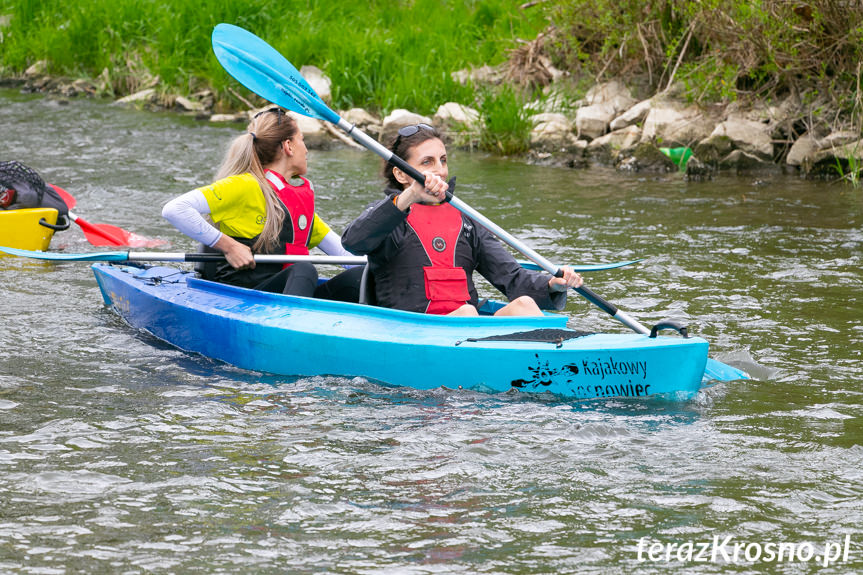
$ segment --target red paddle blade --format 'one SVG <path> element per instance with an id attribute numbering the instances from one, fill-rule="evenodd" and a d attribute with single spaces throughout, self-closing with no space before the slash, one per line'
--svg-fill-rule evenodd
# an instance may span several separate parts
<path id="1" fill-rule="evenodd" d="M 87 240 L 94 246 L 126 246 L 139 248 L 144 247 L 149 248 L 165 245 L 169 242 L 159 239 L 151 239 L 125 230 L 116 226 L 105 224 L 92 224 L 78 217 L 73 220 L 79 225 Z"/>
<path id="2" fill-rule="evenodd" d="M 165 240 L 147 238 L 112 225 L 104 224 L 92 224 L 70 212 L 70 216 L 81 228 L 88 242 L 95 246 L 110 246 L 147 247 L 145 248 L 156 247 L 168 244 Z M 49 184 L 61 197 L 71 211 L 77 202 L 73 196 L 60 187 L 53 184 Z"/>
<path id="3" fill-rule="evenodd" d="M 53 184 L 49 184 L 61 197 L 66 204 L 69 210 L 73 209 L 77 202 L 75 198 L 70 194 L 60 187 Z"/>

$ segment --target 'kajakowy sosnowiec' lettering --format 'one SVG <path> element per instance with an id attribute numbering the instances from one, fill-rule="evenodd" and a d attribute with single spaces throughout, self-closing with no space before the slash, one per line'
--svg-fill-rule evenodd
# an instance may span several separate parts
<path id="1" fill-rule="evenodd" d="M 576 393 L 581 396 L 612 397 L 616 396 L 631 397 L 637 397 L 649 394 L 649 385 L 633 383 L 631 377 L 640 375 L 643 381 L 647 376 L 647 361 L 616 361 L 612 356 L 606 360 L 598 359 L 594 361 L 582 360 L 581 370 L 583 374 L 599 378 L 604 381 L 607 377 L 619 376 L 628 378 L 626 383 L 598 385 L 578 386 Z"/>
<path id="2" fill-rule="evenodd" d="M 574 389 L 574 394 L 580 397 L 639 397 L 651 394 L 649 393 L 650 384 L 646 385 L 628 383 L 616 385 L 612 384 L 602 385 L 597 385 L 579 386 Z"/>
<path id="3" fill-rule="evenodd" d="M 611 356 L 606 360 L 597 359 L 596 361 L 582 360 L 582 371 L 588 375 L 599 376 L 604 380 L 607 375 L 634 376 L 641 374 L 644 380 L 647 376 L 647 361 L 616 361 Z"/>
<path id="4" fill-rule="evenodd" d="M 612 357 L 581 361 L 581 365 L 569 364 L 553 368 L 548 361 L 542 361 L 537 354 L 538 363 L 529 369 L 531 377 L 527 379 L 517 379 L 512 381 L 512 386 L 521 389 L 531 388 L 538 390 L 552 385 L 553 381 L 563 379 L 568 384 L 577 384 L 570 391 L 578 397 L 638 397 L 650 394 L 650 384 L 637 383 L 647 378 L 648 361 L 617 361 Z M 586 384 L 579 381 L 583 378 L 603 380 L 610 379 L 607 383 L 598 383 Z M 612 383 L 614 377 L 626 380 L 622 382 Z"/>

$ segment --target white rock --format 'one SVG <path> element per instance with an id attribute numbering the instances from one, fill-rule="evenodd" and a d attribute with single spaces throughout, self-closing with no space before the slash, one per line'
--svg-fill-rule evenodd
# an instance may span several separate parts
<path id="1" fill-rule="evenodd" d="M 604 104 L 612 109 L 615 116 L 627 110 L 637 103 L 626 86 L 616 80 L 610 82 L 598 84 L 590 89 L 585 96 L 584 101 L 587 106 Z"/>
<path id="2" fill-rule="evenodd" d="M 432 124 L 432 119 L 409 111 L 404 109 L 396 109 L 384 118 L 380 139 L 383 144 L 387 146 L 395 139 L 398 129 L 405 126 L 421 123 Z"/>
<path id="3" fill-rule="evenodd" d="M 311 65 L 307 65 L 300 68 L 299 72 L 321 99 L 327 102 L 331 101 L 331 80 L 317 67 Z"/>
<path id="4" fill-rule="evenodd" d="M 850 131 L 836 131 L 838 132 L 833 132 L 821 139 L 818 143 L 821 150 L 830 149 L 847 145 L 858 140 L 860 134 Z"/>
<path id="5" fill-rule="evenodd" d="M 175 99 L 175 106 L 185 111 L 196 112 L 203 112 L 205 109 L 204 105 L 199 102 L 193 101 L 189 99 L 182 96 L 177 96 Z"/>
<path id="6" fill-rule="evenodd" d="M 643 122 L 642 131 L 642 142 L 656 142 L 663 146 L 690 146 L 708 137 L 712 132 L 715 126 L 714 120 L 704 115 L 701 110 L 694 106 L 683 108 L 673 104 L 663 104 L 654 102 Z"/>
<path id="7" fill-rule="evenodd" d="M 392 124 L 398 124 L 401 126 L 410 125 L 420 123 L 431 123 L 431 119 L 425 116 L 420 115 L 405 109 L 394 109 L 391 113 L 384 118 L 383 123 L 385 127 Z"/>
<path id="8" fill-rule="evenodd" d="M 814 155 L 813 163 L 821 162 L 828 160 L 834 164 L 836 159 L 848 161 L 854 161 L 858 166 L 863 158 L 863 141 L 859 140 L 851 141 L 831 148 L 823 148 Z"/>
<path id="9" fill-rule="evenodd" d="M 479 126 L 480 118 L 480 113 L 475 109 L 453 102 L 449 102 L 440 106 L 437 110 L 433 118 L 434 125 L 448 127 L 457 126 L 469 129 L 475 129 Z"/>
<path id="10" fill-rule="evenodd" d="M 786 164 L 793 166 L 801 166 L 808 158 L 812 158 L 819 149 L 819 145 L 817 140 L 811 133 L 807 132 L 796 140 L 791 147 L 786 157 Z"/>
<path id="11" fill-rule="evenodd" d="M 246 113 L 239 113 L 235 114 L 214 114 L 210 116 L 209 121 L 222 123 L 229 122 L 244 122 L 248 120 L 248 117 Z"/>
<path id="12" fill-rule="evenodd" d="M 46 73 L 48 66 L 47 60 L 39 60 L 25 70 L 25 75 L 29 77 L 42 75 Z"/>
<path id="13" fill-rule="evenodd" d="M 592 139 L 596 138 L 605 134 L 608 130 L 609 125 L 615 114 L 613 106 L 607 103 L 602 104 L 588 105 L 577 110 L 576 115 L 575 124 L 579 138 Z"/>
<path id="14" fill-rule="evenodd" d="M 377 138 L 381 131 L 382 125 L 381 120 L 362 108 L 352 108 L 340 114 L 344 120 L 358 127 L 360 130 Z"/>
<path id="15" fill-rule="evenodd" d="M 756 169 L 769 168 L 779 169 L 770 160 L 748 153 L 740 149 L 735 149 L 719 162 L 719 168 L 729 170 L 735 170 L 739 172 Z"/>
<path id="16" fill-rule="evenodd" d="M 729 119 L 717 125 L 707 140 L 719 137 L 727 137 L 733 143 L 734 147 L 765 161 L 771 161 L 773 154 L 773 146 L 768 127 L 765 123 L 742 119 Z"/>
<path id="17" fill-rule="evenodd" d="M 610 124 L 610 129 L 612 132 L 644 121 L 648 114 L 652 106 L 652 100 L 647 99 L 637 103 L 615 118 Z"/>
<path id="18" fill-rule="evenodd" d="M 604 135 L 591 141 L 588 146 L 589 150 L 605 147 L 615 150 L 629 149 L 634 147 L 641 141 L 641 129 L 636 126 L 628 126 L 621 129 Z"/>
<path id="19" fill-rule="evenodd" d="M 115 100 L 114 104 L 119 104 L 119 105 L 136 103 L 141 102 L 147 102 L 152 100 L 156 94 L 155 88 L 148 88 L 122 98 Z"/>
<path id="20" fill-rule="evenodd" d="M 572 130 L 572 124 L 567 118 L 556 114 L 549 114 L 550 118 L 546 121 L 541 121 L 534 126 L 530 134 L 530 146 L 532 150 L 543 152 L 549 152 L 566 151 L 570 152 L 583 150 L 586 143 L 578 140 Z"/>
<path id="21" fill-rule="evenodd" d="M 340 114 L 342 118 L 351 123 L 360 126 L 374 124 L 381 124 L 380 120 L 363 108 L 352 108 Z"/>
<path id="22" fill-rule="evenodd" d="M 664 105 L 653 105 L 649 109 L 644 119 L 643 127 L 642 140 L 659 139 L 663 131 L 672 125 L 687 121 L 688 117 L 683 114 L 677 107 Z"/>

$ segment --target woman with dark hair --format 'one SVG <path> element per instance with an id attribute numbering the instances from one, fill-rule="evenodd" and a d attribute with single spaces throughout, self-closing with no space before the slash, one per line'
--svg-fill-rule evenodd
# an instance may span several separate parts
<path id="1" fill-rule="evenodd" d="M 426 176 L 424 186 L 396 167 L 385 165 L 384 174 L 387 181 L 386 198 L 371 205 L 344 230 L 341 243 L 352 253 L 368 255 L 369 268 L 374 280 L 376 303 L 382 306 L 424 313 L 456 315 L 477 315 L 478 297 L 472 278 L 475 269 L 511 301 L 494 315 L 541 315 L 541 308 L 563 309 L 568 288 L 581 286 L 582 278 L 567 267 L 562 268 L 564 277 L 558 278 L 524 269 L 492 234 L 444 201 L 447 190 L 454 192 L 454 180 L 447 185 L 448 169 L 446 148 L 437 130 L 424 123 L 401 128 L 389 149 Z"/>
<path id="2" fill-rule="evenodd" d="M 186 193 L 168 202 L 163 208 L 162 215 L 182 232 L 208 247 L 225 255 L 226 263 L 202 268 L 202 275 L 207 279 L 264 291 L 353 301 L 357 299 L 362 267 L 350 269 L 318 287 L 318 275 L 314 266 L 306 262 L 292 264 L 256 264 L 252 253 L 306 255 L 312 247 L 319 247 L 328 255 L 350 255 L 342 246 L 339 238 L 315 212 L 314 190 L 310 181 L 302 177 L 307 171 L 307 149 L 296 121 L 280 108 L 274 107 L 255 115 L 245 133 L 234 139 L 213 183 Z M 301 181 L 296 186 L 289 181 L 295 176 Z M 204 217 L 209 216 L 217 227 L 210 224 Z"/>

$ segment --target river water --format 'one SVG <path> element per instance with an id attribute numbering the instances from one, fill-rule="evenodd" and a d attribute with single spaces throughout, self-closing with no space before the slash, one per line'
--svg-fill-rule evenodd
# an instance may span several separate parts
<path id="1" fill-rule="evenodd" d="M 617 399 L 574 403 L 554 398 L 389 388 L 358 379 L 281 377 L 241 370 L 179 351 L 126 325 L 104 307 L 89 266 L 0 258 L 0 572 L 21 573 L 745 573 L 847 573 L 863 571 L 863 289 L 863 193 L 846 185 L 808 182 L 789 176 L 724 176 L 705 183 L 687 183 L 678 175 L 625 175 L 597 167 L 582 171 L 537 166 L 453 150 L 450 160 L 462 199 L 548 257 L 562 263 L 592 263 L 645 257 L 640 265 L 588 275 L 586 284 L 649 326 L 665 316 L 681 319 L 711 343 L 711 356 L 751 372 L 753 380 L 714 384 L 686 402 Z M 0 90 L 0 160 L 20 159 L 77 197 L 79 217 L 170 241 L 170 251 L 192 251 L 195 246 L 159 217 L 162 203 L 211 179 L 227 143 L 242 127 L 210 125 L 173 115 L 130 111 L 86 100 L 68 102 Z M 337 232 L 381 192 L 378 161 L 369 151 L 311 151 L 309 175 L 316 185 L 319 211 Z M 574 295 L 567 306 L 571 327 L 625 332 L 625 328 Z M 96 251 L 77 228 L 55 235 L 50 249 L 71 252 Z"/>

